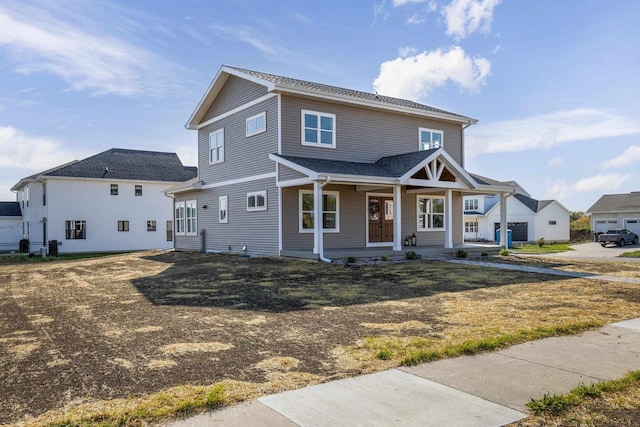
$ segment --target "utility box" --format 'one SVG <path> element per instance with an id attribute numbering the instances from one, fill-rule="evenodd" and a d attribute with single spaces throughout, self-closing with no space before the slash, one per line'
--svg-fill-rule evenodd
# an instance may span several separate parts
<path id="1" fill-rule="evenodd" d="M 19 252 L 22 253 L 28 253 L 29 251 L 29 240 L 27 239 L 21 239 L 19 242 Z"/>
<path id="2" fill-rule="evenodd" d="M 58 256 L 58 241 L 56 240 L 50 240 L 48 243 L 49 249 L 48 251 L 50 256 Z"/>

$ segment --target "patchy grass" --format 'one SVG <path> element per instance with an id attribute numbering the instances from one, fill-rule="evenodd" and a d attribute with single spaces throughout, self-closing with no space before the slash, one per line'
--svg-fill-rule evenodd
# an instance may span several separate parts
<path id="1" fill-rule="evenodd" d="M 640 258 L 640 250 L 635 250 L 637 251 L 625 252 L 619 255 L 619 257 L 639 258 Z"/>
<path id="2" fill-rule="evenodd" d="M 562 252 L 569 251 L 573 250 L 568 243 L 554 243 L 552 244 L 543 244 L 541 247 L 537 244 L 526 244 L 518 247 L 514 247 L 512 250 L 517 253 L 530 254 L 542 254 Z"/>
<path id="3" fill-rule="evenodd" d="M 39 253 L 35 253 L 33 257 L 30 257 L 29 254 L 25 254 L 17 253 L 13 255 L 9 254 L 0 254 L 0 263 L 5 263 L 9 264 L 14 263 L 36 263 L 60 261 L 66 261 L 88 259 L 98 258 L 115 255 L 113 252 L 111 253 L 88 253 L 66 254 L 61 254 L 58 256 L 50 256 L 48 255 L 43 258 Z"/>

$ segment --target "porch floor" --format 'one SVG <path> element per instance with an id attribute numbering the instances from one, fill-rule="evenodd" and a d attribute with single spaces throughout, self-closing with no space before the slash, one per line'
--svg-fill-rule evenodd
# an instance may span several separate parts
<path id="1" fill-rule="evenodd" d="M 501 247 L 495 244 L 487 243 L 467 243 L 456 245 L 452 248 L 444 248 L 441 246 L 430 246 L 426 245 L 410 246 L 405 246 L 399 251 L 395 251 L 390 247 L 347 248 L 333 249 L 326 248 L 323 255 L 330 260 L 344 259 L 348 257 L 363 258 L 403 256 L 407 251 L 413 251 L 423 259 L 439 259 L 453 257 L 458 249 L 463 249 L 470 254 L 479 254 L 483 252 L 490 254 L 496 254 L 500 251 Z M 281 256 L 296 258 L 311 259 L 318 259 L 318 254 L 313 254 L 313 250 L 282 250 Z"/>

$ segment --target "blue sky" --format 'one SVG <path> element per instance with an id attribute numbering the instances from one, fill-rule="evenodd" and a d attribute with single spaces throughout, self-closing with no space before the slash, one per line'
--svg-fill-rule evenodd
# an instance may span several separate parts
<path id="1" fill-rule="evenodd" d="M 183 127 L 221 63 L 287 76 L 410 99 L 479 119 L 466 133 L 466 169 L 498 180 L 516 180 L 536 199 L 556 198 L 571 210 L 585 210 L 603 194 L 640 191 L 640 1 L 537 0 L 509 1 L 492 0 L 264 1 L 243 0 L 237 1 L 8 1 L 0 0 L 0 201 L 16 198 L 9 190 L 21 177 L 114 147 L 177 152 L 186 165 L 196 165 L 196 133 Z"/>

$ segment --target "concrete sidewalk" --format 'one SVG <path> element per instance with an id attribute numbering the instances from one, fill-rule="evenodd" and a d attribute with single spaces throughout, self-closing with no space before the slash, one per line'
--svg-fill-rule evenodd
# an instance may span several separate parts
<path id="1" fill-rule="evenodd" d="M 527 417 L 526 403 L 547 393 L 565 393 L 579 385 L 619 378 L 631 370 L 640 370 L 640 319 L 634 319 L 575 336 L 551 338 L 522 344 L 498 352 L 443 360 L 408 368 L 396 369 L 328 383 L 268 396 L 233 407 L 204 414 L 175 423 L 175 427 L 198 426 L 360 426 L 499 426 Z"/>

